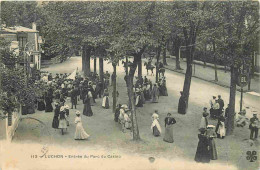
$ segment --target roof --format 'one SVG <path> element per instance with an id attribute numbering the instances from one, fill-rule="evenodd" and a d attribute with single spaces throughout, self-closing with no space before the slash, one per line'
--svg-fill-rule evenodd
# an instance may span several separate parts
<path id="1" fill-rule="evenodd" d="M 2 28 L 1 32 L 15 33 L 22 32 L 28 32 L 35 33 L 39 32 L 39 31 L 31 29 L 32 28 L 28 28 L 20 26 L 16 26 L 14 27 Z"/>

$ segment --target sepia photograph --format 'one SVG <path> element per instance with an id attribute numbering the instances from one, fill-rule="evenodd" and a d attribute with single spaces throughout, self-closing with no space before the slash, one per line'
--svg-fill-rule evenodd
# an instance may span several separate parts
<path id="1" fill-rule="evenodd" d="M 258 131 L 260 126 L 260 50 L 259 1 L 249 0 L 233 1 L 201 0 L 173 1 L 153 0 L 121 0 L 87 1 L 81 0 L 26 1 L 0 0 L 0 170 L 260 170 L 260 144 Z"/>

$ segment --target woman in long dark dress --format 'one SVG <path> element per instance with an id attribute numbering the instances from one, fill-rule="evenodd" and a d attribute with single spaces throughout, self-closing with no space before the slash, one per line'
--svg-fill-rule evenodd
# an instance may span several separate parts
<path id="1" fill-rule="evenodd" d="M 176 121 L 173 117 L 172 118 L 170 113 L 169 113 L 168 113 L 166 118 L 165 119 L 165 135 L 163 140 L 166 142 L 172 143 L 174 142 L 173 137 L 173 124 L 177 123 L 176 122 Z"/>
<path id="2" fill-rule="evenodd" d="M 135 103 L 136 107 L 143 107 L 143 103 L 140 90 L 139 88 L 136 88 L 136 102 Z"/>
<path id="3" fill-rule="evenodd" d="M 186 102 L 183 95 L 183 92 L 182 91 L 180 92 L 181 96 L 179 100 L 178 107 L 178 113 L 182 114 L 186 114 Z"/>
<path id="4" fill-rule="evenodd" d="M 52 128 L 57 129 L 58 129 L 59 125 L 59 118 L 60 106 L 57 102 L 55 105 L 54 114 L 52 125 Z"/>
<path id="5" fill-rule="evenodd" d="M 53 111 L 52 102 L 52 95 L 51 97 L 49 93 L 47 93 L 45 97 L 45 104 L 46 102 L 45 112 L 52 112 Z"/>
<path id="6" fill-rule="evenodd" d="M 154 103 L 158 103 L 159 95 L 159 91 L 157 85 L 158 84 L 154 84 L 154 86 L 152 92 L 152 102 Z"/>
<path id="7" fill-rule="evenodd" d="M 195 161 L 197 162 L 208 163 L 210 162 L 210 158 L 209 145 L 209 140 L 207 135 L 205 134 L 206 130 L 207 129 L 201 128 L 200 131 L 202 133 L 198 134 L 198 136 L 199 140 L 196 153 L 195 157 Z"/>
<path id="8" fill-rule="evenodd" d="M 45 108 L 44 97 L 42 96 L 38 98 L 37 103 L 37 110 L 41 111 L 45 110 Z"/>
<path id="9" fill-rule="evenodd" d="M 162 90 L 162 95 L 164 96 L 168 96 L 168 94 L 166 84 L 166 80 L 163 80 L 162 83 L 162 88 L 161 86 Z"/>
<path id="10" fill-rule="evenodd" d="M 206 135 L 207 135 L 209 139 L 209 143 L 210 159 L 213 160 L 217 160 L 217 153 L 216 146 L 214 138 L 218 137 L 217 136 L 214 130 L 214 127 L 216 127 L 212 125 L 208 125 L 207 128 Z"/>
<path id="11" fill-rule="evenodd" d="M 87 94 L 84 98 L 83 104 L 84 103 L 83 115 L 91 117 L 89 116 L 93 116 L 93 114 L 90 103 L 90 98 L 88 96 Z"/>

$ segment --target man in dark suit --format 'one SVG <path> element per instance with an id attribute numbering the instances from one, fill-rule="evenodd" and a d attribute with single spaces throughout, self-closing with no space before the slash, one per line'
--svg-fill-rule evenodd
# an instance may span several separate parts
<path id="1" fill-rule="evenodd" d="M 257 115 L 258 114 L 254 113 L 252 118 L 250 119 L 250 123 L 249 128 L 251 132 L 250 133 L 250 139 L 257 139 L 258 137 L 258 131 L 259 125 L 259 121 L 257 117 Z M 255 133 L 255 137 L 253 138 L 253 136 Z"/>
<path id="2" fill-rule="evenodd" d="M 219 109 L 219 113 L 222 113 L 222 111 L 224 107 L 224 102 L 222 98 L 221 99 L 221 95 L 218 95 L 218 101 L 220 108 Z"/>
<path id="3" fill-rule="evenodd" d="M 71 108 L 72 110 L 74 105 L 76 110 L 77 100 L 77 91 L 74 87 L 73 85 L 71 92 L 70 96 L 71 94 L 71 101 L 72 105 Z"/>

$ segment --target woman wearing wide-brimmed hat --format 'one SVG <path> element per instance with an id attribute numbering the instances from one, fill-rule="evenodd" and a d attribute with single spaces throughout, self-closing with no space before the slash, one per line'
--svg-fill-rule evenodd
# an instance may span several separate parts
<path id="1" fill-rule="evenodd" d="M 59 126 L 59 130 L 60 128 L 63 136 L 64 133 L 64 129 L 67 129 L 67 127 L 66 114 L 64 106 L 61 106 L 60 111 Z"/>
<path id="2" fill-rule="evenodd" d="M 160 136 L 161 132 L 161 127 L 159 123 L 159 117 L 158 112 L 156 109 L 155 111 L 152 115 L 152 122 L 151 129 L 153 130 L 153 134 L 155 137 Z"/>
<path id="3" fill-rule="evenodd" d="M 201 134 L 198 134 L 199 141 L 198 144 L 195 156 L 195 159 L 194 159 L 196 162 L 209 163 L 210 161 L 209 143 L 209 139 L 207 135 L 206 134 L 206 130 L 205 128 L 201 128 L 199 129 L 200 133 Z"/>
<path id="4" fill-rule="evenodd" d="M 76 117 L 74 123 L 75 121 L 76 127 L 74 138 L 76 140 L 80 140 L 87 139 L 89 136 L 84 129 L 82 123 L 80 113 L 79 111 L 76 111 Z"/>

